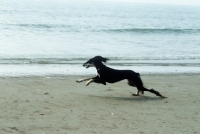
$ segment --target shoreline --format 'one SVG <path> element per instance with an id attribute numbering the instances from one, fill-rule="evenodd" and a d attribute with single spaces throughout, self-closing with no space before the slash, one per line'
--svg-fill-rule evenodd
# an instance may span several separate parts
<path id="1" fill-rule="evenodd" d="M 36 75 L 0 75 L 0 79 L 3 78 L 35 78 L 33 77 L 38 78 L 60 78 L 75 77 L 89 77 L 96 76 L 96 74 L 94 73 L 92 74 L 73 74 L 75 75 L 69 74 L 52 74 Z M 200 72 L 190 72 L 182 73 L 176 72 L 178 73 L 140 73 L 141 76 L 147 76 L 145 77 L 152 76 L 164 76 L 162 75 L 169 76 L 175 76 L 179 75 L 188 76 L 193 76 L 198 75 L 196 76 L 200 75 Z"/>
<path id="2" fill-rule="evenodd" d="M 48 65 L 0 65 L 0 77 L 3 76 L 48 76 L 71 75 L 95 75 L 96 73 L 96 69 L 94 68 L 85 69 L 81 64 L 79 65 L 59 65 L 52 64 Z M 199 66 L 141 66 L 114 66 L 108 65 L 108 67 L 121 70 L 132 70 L 141 74 L 170 74 L 191 73 L 200 73 L 200 71 Z"/>
<path id="3" fill-rule="evenodd" d="M 60 76 L 16 77 L 0 77 L 0 109 L 1 107 L 0 116 L 0 133 L 18 133 L 23 134 L 27 133 L 31 134 L 40 133 L 45 133 L 52 134 L 57 133 L 61 134 L 70 133 L 114 133 L 118 134 L 125 133 L 144 133 L 161 133 L 165 134 L 172 133 L 180 133 L 184 134 L 193 133 L 195 134 L 200 133 L 199 129 L 200 119 L 200 109 L 199 105 L 200 101 L 199 97 L 200 91 L 199 89 L 200 85 L 200 74 L 141 74 L 141 77 L 144 83 L 147 88 L 153 88 L 168 98 L 164 99 L 158 97 L 153 94 L 146 92 L 141 96 L 131 96 L 130 92 L 136 92 L 136 88 L 128 86 L 126 80 L 112 84 L 108 84 L 105 86 L 100 84 L 92 83 L 88 86 L 85 86 L 85 83 L 77 83 L 74 81 L 88 76 L 86 75 L 75 76 L 77 75 Z"/>
<path id="4" fill-rule="evenodd" d="M 35 60 L 41 64 L 28 64 L 24 61 L 21 61 L 20 64 L 16 61 L 13 61 L 14 63 L 16 62 L 16 64 L 9 63 L 10 59 L 8 62 L 2 61 L 0 64 L 0 76 L 36 76 L 57 75 L 89 75 L 96 74 L 96 70 L 95 68 L 91 68 L 87 69 L 82 66 L 83 61 L 65 61 L 67 62 L 66 64 L 63 60 L 59 61 L 58 59 L 58 65 L 56 61 L 49 62 L 48 60 L 44 62 Z M 200 61 L 200 60 L 170 60 L 172 61 L 166 60 L 135 60 L 128 61 L 124 60 L 118 61 L 111 60 L 105 65 L 107 66 L 115 69 L 124 70 L 132 70 L 136 72 L 138 72 L 142 74 L 171 74 L 176 73 L 174 74 L 185 73 L 200 73 L 199 65 Z M 48 64 L 45 63 L 47 62 Z M 63 64 L 61 63 L 64 62 Z"/>

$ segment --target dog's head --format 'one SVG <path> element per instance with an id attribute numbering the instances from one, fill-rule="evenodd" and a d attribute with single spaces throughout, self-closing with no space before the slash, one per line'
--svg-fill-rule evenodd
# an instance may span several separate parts
<path id="1" fill-rule="evenodd" d="M 105 58 L 101 57 L 103 56 L 95 56 L 95 57 L 90 59 L 82 65 L 87 68 L 91 67 L 95 67 L 95 63 L 96 64 L 100 62 L 105 62 L 109 59 Z"/>

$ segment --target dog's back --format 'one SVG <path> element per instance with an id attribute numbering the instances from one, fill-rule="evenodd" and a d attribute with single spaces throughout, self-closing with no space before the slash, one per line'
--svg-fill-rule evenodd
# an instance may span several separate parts
<path id="1" fill-rule="evenodd" d="M 112 83 L 120 81 L 126 79 L 136 79 L 141 76 L 140 75 L 140 74 L 135 72 L 131 70 L 120 70 L 114 69 L 104 66 L 104 67 L 99 69 L 98 71 L 97 69 L 98 74 L 100 77 L 102 79 L 109 83 Z"/>

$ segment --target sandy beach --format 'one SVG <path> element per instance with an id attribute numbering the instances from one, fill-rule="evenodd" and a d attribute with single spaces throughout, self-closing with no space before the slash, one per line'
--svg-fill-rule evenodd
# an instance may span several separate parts
<path id="1" fill-rule="evenodd" d="M 200 134 L 200 96 L 200 74 L 147 74 L 141 76 L 146 87 L 153 88 L 169 98 L 162 99 L 152 94 L 147 92 L 141 97 L 131 96 L 130 92 L 136 92 L 136 88 L 131 87 L 127 85 L 127 81 L 122 81 L 118 83 L 103 85 L 92 83 L 88 86 L 85 86 L 85 83 L 75 83 L 77 79 L 83 78 L 86 76 L 62 76 L 20 77 L 0 77 L 0 134 L 8 134 L 12 133 L 21 134 L 76 134 L 123 134 L 187 134 Z"/>

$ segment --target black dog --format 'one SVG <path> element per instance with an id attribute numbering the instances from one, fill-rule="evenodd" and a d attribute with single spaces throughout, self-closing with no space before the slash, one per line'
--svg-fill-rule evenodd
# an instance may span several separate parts
<path id="1" fill-rule="evenodd" d="M 130 86 L 137 87 L 138 90 L 136 94 L 131 94 L 134 96 L 139 96 L 140 91 L 143 95 L 144 91 L 148 91 L 155 94 L 156 95 L 161 97 L 162 98 L 166 98 L 158 92 L 153 89 L 148 89 L 143 86 L 143 83 L 140 77 L 140 74 L 135 72 L 131 70 L 116 70 L 108 67 L 103 64 L 102 62 L 105 62 L 109 59 L 99 56 L 95 56 L 95 57 L 90 59 L 85 63 L 82 65 L 87 68 L 91 67 L 95 67 L 97 71 L 97 76 L 95 77 L 82 79 L 75 81 L 79 83 L 85 81 L 89 80 L 88 81 L 86 84 L 87 87 L 91 82 L 100 83 L 106 85 L 106 82 L 110 83 L 114 83 L 122 80 L 127 79 Z"/>

